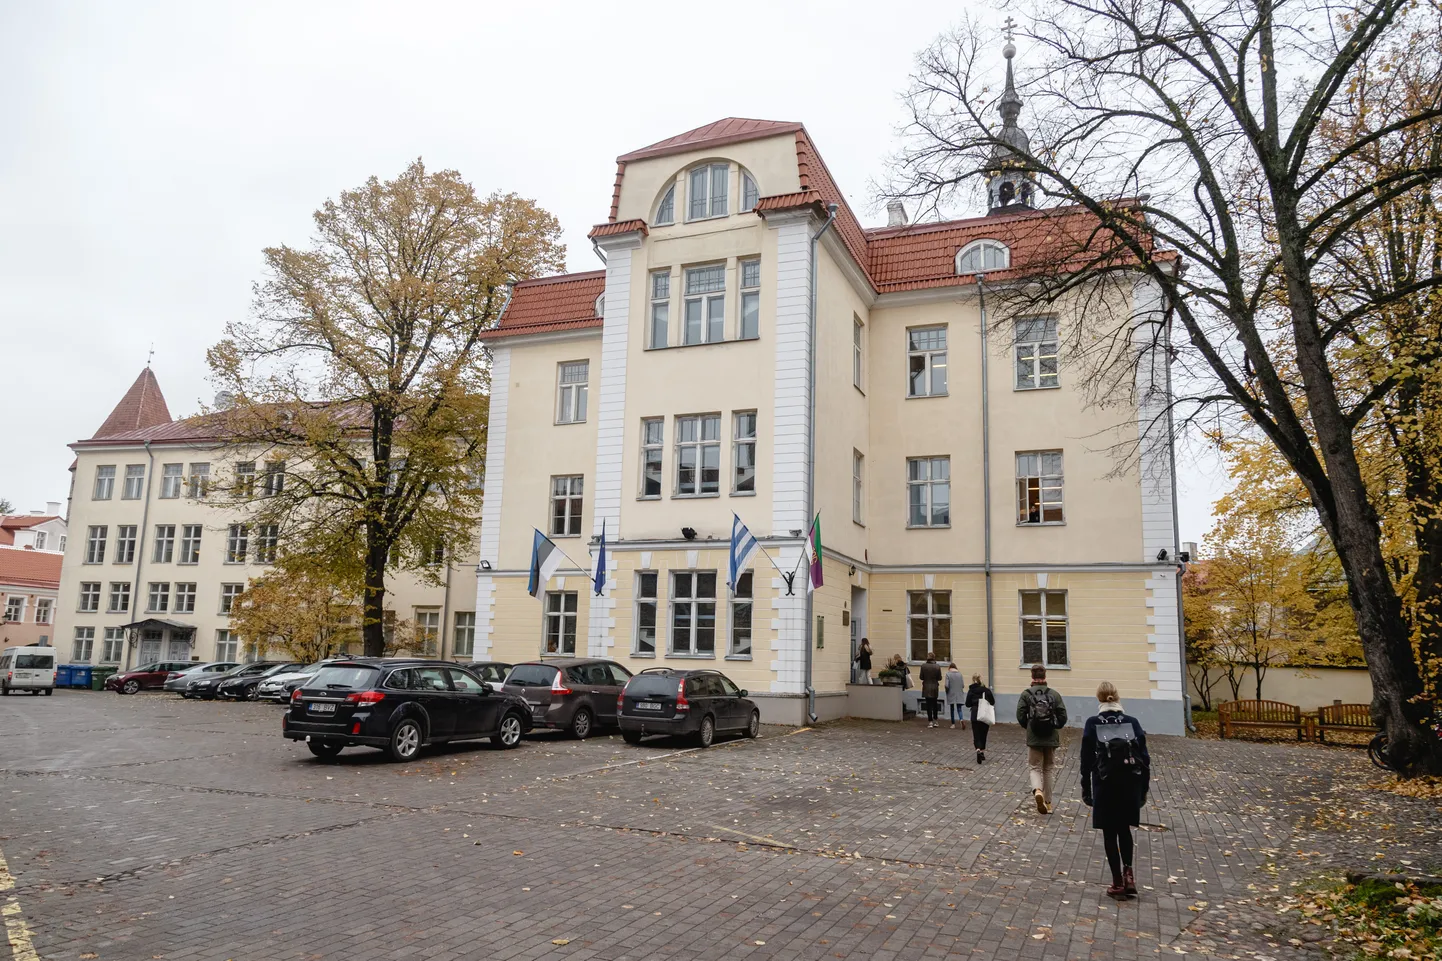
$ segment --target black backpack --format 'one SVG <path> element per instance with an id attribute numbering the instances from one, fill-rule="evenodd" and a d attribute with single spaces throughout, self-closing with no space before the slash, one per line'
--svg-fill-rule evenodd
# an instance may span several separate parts
<path id="1" fill-rule="evenodd" d="M 1029 708 L 1027 716 L 1029 730 L 1033 733 L 1040 736 L 1046 736 L 1052 733 L 1056 728 L 1055 715 L 1055 708 L 1048 692 L 1040 691 L 1032 691 L 1029 701 Z"/>
<path id="2" fill-rule="evenodd" d="M 1098 780 L 1102 782 L 1135 783 L 1145 775 L 1145 769 L 1134 727 L 1130 722 L 1100 724 L 1096 725 L 1096 770 Z"/>

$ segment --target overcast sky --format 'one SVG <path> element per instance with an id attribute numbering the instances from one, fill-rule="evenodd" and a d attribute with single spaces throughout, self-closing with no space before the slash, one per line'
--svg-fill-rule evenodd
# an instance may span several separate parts
<path id="1" fill-rule="evenodd" d="M 608 211 L 616 155 L 725 116 L 803 121 L 864 223 L 878 223 L 870 191 L 893 148 L 912 56 L 968 9 L 954 2 L 731 2 L 726 4 L 318 2 L 36 3 L 0 0 L 0 394 L 0 492 L 22 512 L 67 497 L 71 441 L 91 435 L 142 368 L 153 343 L 153 366 L 174 416 L 186 415 L 211 396 L 203 356 L 228 320 L 246 314 L 264 245 L 306 243 L 314 208 L 371 175 L 394 176 L 413 158 L 458 170 L 481 191 L 511 190 L 533 198 L 561 218 L 573 271 L 599 267 L 584 236 Z M 1182 539 L 1201 540 L 1222 481 L 1216 467 L 1182 466 Z"/>

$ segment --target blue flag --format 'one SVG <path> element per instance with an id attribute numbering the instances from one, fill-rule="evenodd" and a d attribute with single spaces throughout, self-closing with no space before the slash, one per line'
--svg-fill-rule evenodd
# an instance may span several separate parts
<path id="1" fill-rule="evenodd" d="M 734 594 L 740 575 L 747 567 L 752 556 L 759 548 L 759 543 L 736 514 L 733 513 L 733 526 L 730 543 L 729 572 L 728 586 Z"/>
<path id="2" fill-rule="evenodd" d="M 606 564 L 607 566 L 605 521 L 603 518 L 603 529 L 601 533 L 598 552 L 595 557 L 595 563 L 592 574 L 595 596 L 603 596 L 606 577 Z"/>

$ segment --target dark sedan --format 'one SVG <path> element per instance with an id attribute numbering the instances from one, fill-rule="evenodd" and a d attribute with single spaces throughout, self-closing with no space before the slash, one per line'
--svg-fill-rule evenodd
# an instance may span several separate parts
<path id="1" fill-rule="evenodd" d="M 326 665 L 294 692 L 283 721 L 282 734 L 289 739 L 305 741 L 310 751 L 319 758 L 333 758 L 348 746 L 369 746 L 384 749 L 393 761 L 413 760 L 425 745 L 489 738 L 497 747 L 514 749 L 531 726 L 530 714 L 523 699 L 491 689 L 475 674 L 449 661 L 357 658 Z"/>
<path id="2" fill-rule="evenodd" d="M 193 682 L 187 692 L 191 697 L 206 700 L 216 699 L 221 685 L 233 679 L 253 677 L 257 679 L 279 663 L 274 661 L 258 661 L 240 665 L 224 673 L 205 677 Z"/>
<path id="3" fill-rule="evenodd" d="M 218 698 L 234 700 L 257 700 L 257 686 L 261 681 L 281 673 L 294 670 L 302 665 L 297 662 L 274 663 L 260 672 L 242 672 L 222 678 L 215 688 L 215 694 Z"/>
<path id="4" fill-rule="evenodd" d="M 617 709 L 620 729 L 626 742 L 637 745 L 647 735 L 692 735 L 701 747 L 709 747 L 719 733 L 741 733 L 750 738 L 759 736 L 760 713 L 754 702 L 726 676 L 714 670 L 675 670 L 666 667 L 644 670 L 632 678 L 618 699 Z"/>
<path id="5" fill-rule="evenodd" d="M 530 708 L 534 726 L 568 731 L 579 740 L 588 737 L 599 727 L 614 728 L 616 724 L 616 707 L 618 695 L 631 678 L 630 671 L 611 660 L 584 658 L 549 658 L 543 661 L 525 662 L 513 666 L 506 677 L 503 690 L 524 698 Z"/>

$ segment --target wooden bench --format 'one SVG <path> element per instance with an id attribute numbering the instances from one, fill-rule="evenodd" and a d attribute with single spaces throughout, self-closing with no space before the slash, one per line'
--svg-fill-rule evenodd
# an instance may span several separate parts
<path id="1" fill-rule="evenodd" d="M 1222 703 L 1218 707 L 1220 736 L 1225 739 L 1239 728 L 1295 729 L 1298 740 L 1303 740 L 1306 732 L 1306 723 L 1298 706 L 1269 700 L 1240 700 Z"/>
<path id="2" fill-rule="evenodd" d="M 1371 734 L 1377 731 L 1369 704 L 1334 704 L 1319 707 L 1317 712 L 1318 718 L 1317 726 L 1319 742 L 1324 743 L 1327 730 Z"/>

